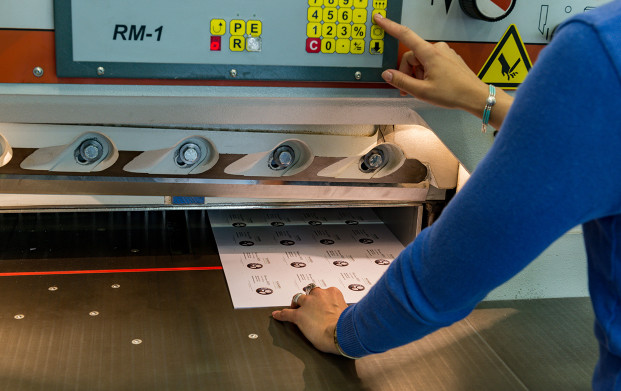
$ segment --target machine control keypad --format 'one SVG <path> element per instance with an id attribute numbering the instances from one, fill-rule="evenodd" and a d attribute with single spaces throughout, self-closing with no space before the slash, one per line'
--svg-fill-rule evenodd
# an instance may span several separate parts
<path id="1" fill-rule="evenodd" d="M 373 18 L 374 14 L 381 14 L 385 18 L 388 0 L 371 0 L 372 9 L 370 13 L 371 23 L 369 23 L 369 0 L 308 0 L 307 19 L 307 27 L 306 52 L 311 53 L 363 54 L 368 46 L 369 54 L 384 54 L 384 31 L 374 23 Z M 371 39 L 367 44 L 367 29 L 370 24 L 369 35 Z"/>
<path id="2" fill-rule="evenodd" d="M 262 47 L 262 42 L 261 38 L 262 30 L 262 22 L 258 20 L 249 20 L 233 19 L 228 22 L 224 19 L 215 18 L 210 20 L 210 31 L 211 35 L 210 42 L 210 51 L 222 51 L 222 36 L 227 33 L 227 27 L 230 35 L 229 39 L 229 50 L 232 52 L 260 52 Z"/>

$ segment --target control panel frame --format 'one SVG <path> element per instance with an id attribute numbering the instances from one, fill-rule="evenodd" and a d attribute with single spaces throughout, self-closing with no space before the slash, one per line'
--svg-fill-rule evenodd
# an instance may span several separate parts
<path id="1" fill-rule="evenodd" d="M 184 79 L 207 80 L 282 81 L 343 82 L 383 82 L 381 75 L 384 69 L 397 67 L 398 49 L 398 41 L 386 33 L 384 40 L 384 48 L 381 67 L 348 66 L 309 66 L 275 65 L 221 64 L 187 64 L 171 62 L 167 63 L 96 61 L 74 61 L 72 14 L 72 0 L 54 0 L 54 12 L 57 77 L 129 78 L 134 79 Z M 389 19 L 400 22 L 404 0 L 390 0 L 390 4 L 385 13 Z"/>

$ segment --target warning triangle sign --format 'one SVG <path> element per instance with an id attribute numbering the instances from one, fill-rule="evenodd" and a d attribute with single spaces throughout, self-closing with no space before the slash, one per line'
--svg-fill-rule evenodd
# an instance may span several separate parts
<path id="1" fill-rule="evenodd" d="M 496 46 L 478 75 L 481 80 L 488 84 L 492 84 L 503 89 L 516 89 L 523 81 L 532 67 L 532 65 L 524 44 L 515 25 L 510 25 L 506 32 Z"/>

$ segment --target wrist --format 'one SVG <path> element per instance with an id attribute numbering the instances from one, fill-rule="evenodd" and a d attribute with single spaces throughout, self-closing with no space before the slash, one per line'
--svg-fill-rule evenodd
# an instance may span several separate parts
<path id="1" fill-rule="evenodd" d="M 485 83 L 481 82 L 477 84 L 476 88 L 473 88 L 470 92 L 463 95 L 466 100 L 463 105 L 462 109 L 479 118 L 482 119 L 483 115 L 483 111 L 488 99 L 489 95 L 489 85 Z"/>
<path id="2" fill-rule="evenodd" d="M 341 347 L 338 341 L 337 329 L 336 324 L 334 328 L 333 335 L 334 345 L 338 355 L 339 353 L 340 355 L 350 359 L 357 359 L 360 357 L 357 357 L 351 356 L 345 353 Z"/>

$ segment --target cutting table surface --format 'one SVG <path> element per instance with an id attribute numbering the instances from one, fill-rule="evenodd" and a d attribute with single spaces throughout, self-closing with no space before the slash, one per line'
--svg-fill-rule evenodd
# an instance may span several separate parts
<path id="1" fill-rule="evenodd" d="M 421 340 L 389 352 L 354 361 L 316 351 L 292 325 L 272 320 L 269 308 L 234 310 L 205 211 L 67 213 L 47 214 L 0 214 L 0 390 L 428 390 L 590 390 L 590 379 L 597 357 L 597 345 L 592 333 L 593 315 L 588 298 L 493 302 L 482 303 L 468 318 Z"/>

